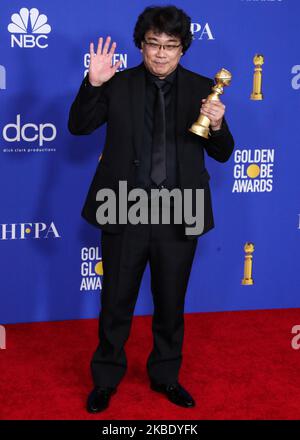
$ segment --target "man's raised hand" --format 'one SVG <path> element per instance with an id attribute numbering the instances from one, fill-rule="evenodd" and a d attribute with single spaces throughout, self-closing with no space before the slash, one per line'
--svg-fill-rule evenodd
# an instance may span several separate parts
<path id="1" fill-rule="evenodd" d="M 114 76 L 116 70 L 120 67 L 121 61 L 120 59 L 115 65 L 112 65 L 112 59 L 116 46 L 116 42 L 113 42 L 109 51 L 108 50 L 111 39 L 110 35 L 106 39 L 103 49 L 103 39 L 104 38 L 100 37 L 98 43 L 97 51 L 95 54 L 94 48 L 94 44 L 92 41 L 90 44 L 90 56 L 89 77 L 89 81 L 92 86 L 100 86 Z"/>

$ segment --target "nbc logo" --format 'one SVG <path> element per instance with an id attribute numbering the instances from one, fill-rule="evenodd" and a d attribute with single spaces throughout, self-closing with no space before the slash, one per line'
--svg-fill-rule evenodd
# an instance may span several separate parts
<path id="1" fill-rule="evenodd" d="M 8 30 L 11 34 L 11 47 L 32 48 L 37 46 L 42 49 L 48 47 L 46 41 L 48 38 L 46 34 L 51 33 L 51 26 L 47 22 L 47 16 L 44 14 L 40 14 L 38 9 L 34 8 L 29 9 L 27 8 L 21 8 L 19 12 L 11 15 L 11 22 L 8 26 Z"/>

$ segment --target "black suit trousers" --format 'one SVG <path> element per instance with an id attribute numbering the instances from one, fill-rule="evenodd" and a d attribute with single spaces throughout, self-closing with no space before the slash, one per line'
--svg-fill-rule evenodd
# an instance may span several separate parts
<path id="1" fill-rule="evenodd" d="M 160 219 L 160 224 L 126 224 L 122 233 L 114 234 L 102 231 L 101 241 L 103 268 L 103 278 L 101 298 L 101 308 L 99 316 L 99 344 L 92 358 L 91 365 L 92 376 L 95 386 L 109 386 L 116 387 L 124 376 L 127 368 L 127 360 L 124 346 L 129 336 L 133 314 L 143 274 L 148 262 L 150 267 L 151 282 L 154 310 L 152 319 L 153 347 L 147 361 L 147 370 L 149 378 L 159 383 L 171 383 L 177 380 L 182 360 L 182 350 L 184 334 L 184 306 L 187 287 L 198 239 L 187 240 L 184 234 L 184 224 L 163 224 Z"/>

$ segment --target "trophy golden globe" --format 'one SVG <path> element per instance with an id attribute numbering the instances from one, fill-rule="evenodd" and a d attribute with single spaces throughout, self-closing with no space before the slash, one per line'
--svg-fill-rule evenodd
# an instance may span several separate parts
<path id="1" fill-rule="evenodd" d="M 256 54 L 253 59 L 253 62 L 255 66 L 253 80 L 253 89 L 250 98 L 252 100 L 263 100 L 262 87 L 262 66 L 264 63 L 264 56 L 259 54 Z"/>
<path id="2" fill-rule="evenodd" d="M 207 97 L 207 101 L 220 101 L 219 96 L 224 93 L 224 87 L 229 85 L 232 77 L 231 73 L 227 69 L 222 68 L 215 76 L 215 80 L 216 84 L 212 88 L 213 93 L 212 93 Z M 209 127 L 211 122 L 208 117 L 200 113 L 200 114 L 196 122 L 192 124 L 192 126 L 188 129 L 195 134 L 203 137 L 208 139 L 209 135 Z"/>
<path id="3" fill-rule="evenodd" d="M 244 269 L 244 276 L 241 283 L 243 285 L 253 285 L 254 283 L 252 276 L 252 262 L 253 258 L 252 254 L 253 254 L 255 248 L 253 243 L 247 242 L 244 247 L 245 254 Z"/>

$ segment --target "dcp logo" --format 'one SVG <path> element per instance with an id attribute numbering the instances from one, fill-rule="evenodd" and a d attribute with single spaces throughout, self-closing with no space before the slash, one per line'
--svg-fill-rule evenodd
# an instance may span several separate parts
<path id="1" fill-rule="evenodd" d="M 38 124 L 28 123 L 21 126 L 20 114 L 18 114 L 16 119 L 16 123 L 10 123 L 4 126 L 3 131 L 3 137 L 5 141 L 10 142 L 22 141 L 31 142 L 38 140 L 40 148 L 45 142 L 50 142 L 56 138 L 57 131 L 55 125 L 51 123 Z M 10 134 L 7 132 L 10 128 Z"/>
<path id="2" fill-rule="evenodd" d="M 34 8 L 29 9 L 25 8 L 21 8 L 19 12 L 11 15 L 11 22 L 8 26 L 8 30 L 11 34 L 11 47 L 18 46 L 22 48 L 32 48 L 37 46 L 42 49 L 48 47 L 47 41 L 48 37 L 47 36 L 51 31 L 51 26 L 47 22 L 47 16 L 44 14 L 40 14 L 38 9 Z"/>

